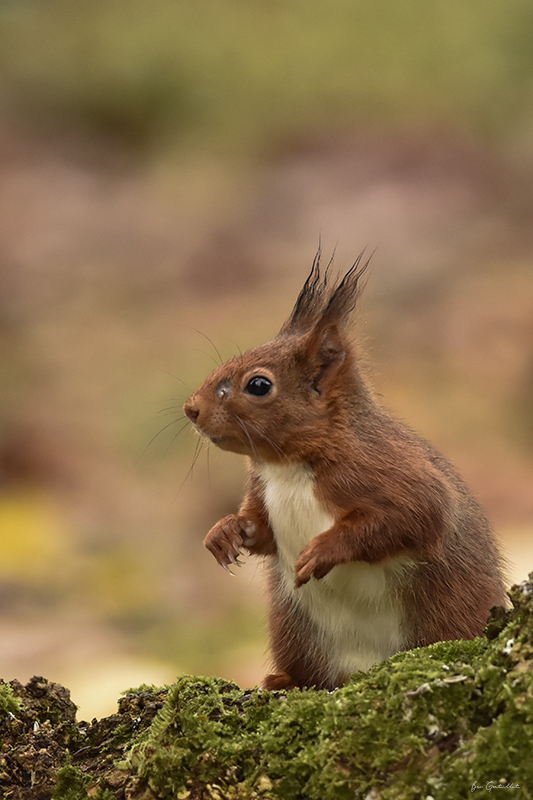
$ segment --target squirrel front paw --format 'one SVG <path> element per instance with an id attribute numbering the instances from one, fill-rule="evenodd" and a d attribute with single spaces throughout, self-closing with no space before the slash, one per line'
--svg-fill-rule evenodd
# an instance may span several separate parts
<path id="1" fill-rule="evenodd" d="M 295 564 L 295 585 L 297 589 L 307 583 L 312 576 L 317 579 L 321 579 L 330 572 L 333 567 L 350 559 L 344 553 L 338 552 L 337 539 L 332 531 L 328 531 L 313 538 L 301 552 Z"/>
<path id="2" fill-rule="evenodd" d="M 240 566 L 239 557 L 242 551 L 242 547 L 253 547 L 257 526 L 253 521 L 241 516 L 229 515 L 218 522 L 209 532 L 204 540 L 204 544 L 214 556 L 220 565 L 231 574 L 230 565 Z"/>

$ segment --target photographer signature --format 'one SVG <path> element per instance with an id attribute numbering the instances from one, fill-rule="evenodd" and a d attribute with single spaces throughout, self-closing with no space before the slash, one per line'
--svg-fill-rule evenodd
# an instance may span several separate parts
<path id="1" fill-rule="evenodd" d="M 493 781 L 487 781 L 484 786 L 479 786 L 475 780 L 471 788 L 471 792 L 478 790 L 484 789 L 490 792 L 494 789 L 516 789 L 521 788 L 519 784 L 509 783 L 505 784 L 505 783 L 501 781 L 497 783 Z"/>

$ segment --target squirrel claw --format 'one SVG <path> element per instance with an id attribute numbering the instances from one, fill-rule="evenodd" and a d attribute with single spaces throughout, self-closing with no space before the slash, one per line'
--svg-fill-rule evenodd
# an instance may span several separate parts
<path id="1" fill-rule="evenodd" d="M 298 588 L 307 583 L 308 583 L 316 569 L 316 565 L 314 561 L 301 563 L 297 562 L 296 566 L 295 579 L 295 587 Z"/>

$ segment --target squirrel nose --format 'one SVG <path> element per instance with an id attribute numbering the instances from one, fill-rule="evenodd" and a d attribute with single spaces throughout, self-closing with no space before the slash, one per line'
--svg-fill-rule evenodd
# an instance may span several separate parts
<path id="1" fill-rule="evenodd" d="M 189 419 L 195 424 L 197 421 L 200 413 L 200 409 L 194 402 L 190 397 L 186 402 L 184 406 L 184 412 Z"/>

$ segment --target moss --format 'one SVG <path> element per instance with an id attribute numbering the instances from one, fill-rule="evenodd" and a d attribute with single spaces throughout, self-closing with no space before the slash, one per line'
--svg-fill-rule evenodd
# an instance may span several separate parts
<path id="1" fill-rule="evenodd" d="M 8 684 L 0 683 L 0 720 L 2 720 L 6 717 L 11 715 L 15 717 L 20 710 L 22 705 L 20 699 L 14 696 L 12 687 Z"/>
<path id="2" fill-rule="evenodd" d="M 400 654 L 364 674 L 354 676 L 349 685 L 335 692 L 296 690 L 288 693 L 246 692 L 223 680 L 183 677 L 171 688 L 165 704 L 141 746 L 132 748 L 125 767 L 137 776 L 138 798 L 145 791 L 158 798 L 270 798 L 322 800 L 360 797 L 407 800 L 422 797 L 444 798 L 464 796 L 475 785 L 485 788 L 488 783 L 519 786 L 513 797 L 533 798 L 533 764 L 529 756 L 533 748 L 533 584 L 530 580 L 512 590 L 513 612 L 496 611 L 489 626 L 490 636 L 469 642 L 446 642 Z"/>
<path id="3" fill-rule="evenodd" d="M 90 776 L 82 772 L 80 768 L 72 764 L 72 760 L 68 752 L 64 764 L 57 774 L 56 783 L 52 796 L 52 800 L 87 800 L 87 788 L 91 781 Z"/>
<path id="4" fill-rule="evenodd" d="M 446 642 L 399 654 L 365 673 L 355 675 L 347 686 L 334 692 L 307 690 L 272 693 L 256 689 L 244 692 L 228 681 L 187 676 L 165 689 L 142 686 L 121 698 L 117 715 L 88 724 L 75 722 L 68 692 L 37 677 L 24 687 L 13 681 L 13 692 L 0 684 L 0 703 L 5 712 L 0 728 L 4 756 L 0 760 L 0 776 L 6 799 L 38 797 L 57 800 L 255 800 L 341 800 L 361 797 L 365 800 L 442 800 L 469 796 L 472 788 L 513 787 L 508 797 L 533 800 L 533 594 L 533 573 L 528 580 L 512 590 L 513 611 L 495 610 L 485 637 L 471 641 Z M 69 748 L 73 759 L 64 757 Z"/>

